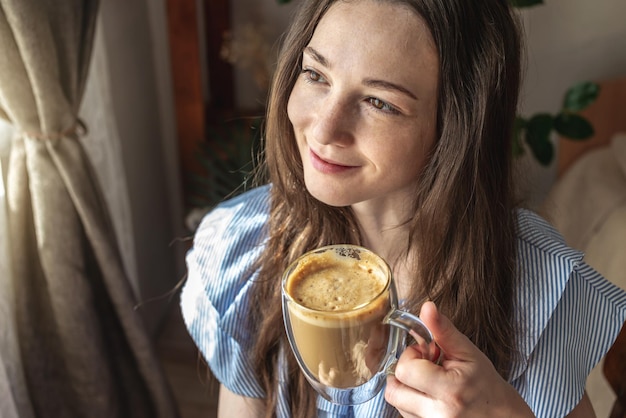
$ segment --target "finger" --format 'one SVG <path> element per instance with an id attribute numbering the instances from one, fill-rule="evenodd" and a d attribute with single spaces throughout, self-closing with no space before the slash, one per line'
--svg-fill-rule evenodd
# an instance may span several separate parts
<path id="1" fill-rule="evenodd" d="M 388 376 L 384 396 L 386 401 L 397 409 L 404 418 L 421 417 L 429 416 L 428 413 L 433 411 L 432 404 L 432 400 L 426 395 L 402 384 L 398 379 L 393 376 Z"/>
<path id="2" fill-rule="evenodd" d="M 426 359 L 423 359 L 420 352 L 411 345 L 404 350 L 396 365 L 394 374 L 396 379 L 401 383 L 422 393 L 430 397 L 435 397 L 439 396 L 442 386 L 444 391 L 447 385 L 446 370 L 442 367 Z"/>
<path id="3" fill-rule="evenodd" d="M 420 318 L 430 330 L 434 339 L 444 353 L 444 359 L 450 360 L 451 359 L 466 361 L 475 358 L 477 349 L 471 341 L 462 333 L 457 329 L 447 317 L 439 312 L 436 306 L 433 302 L 426 302 L 422 307 L 420 313 Z"/>

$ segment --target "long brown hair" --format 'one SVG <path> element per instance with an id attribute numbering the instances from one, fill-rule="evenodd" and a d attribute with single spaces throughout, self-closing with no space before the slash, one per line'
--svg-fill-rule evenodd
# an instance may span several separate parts
<path id="1" fill-rule="evenodd" d="M 512 311 L 515 289 L 516 225 L 511 180 L 511 136 L 517 103 L 520 78 L 520 42 L 517 22 L 506 0 L 380 0 L 408 6 L 427 23 L 438 50 L 440 79 L 438 109 L 438 140 L 417 186 L 414 216 L 409 223 L 411 233 L 405 248 L 418 260 L 408 305 L 416 314 L 425 299 L 434 300 L 442 312 L 488 356 L 502 376 L 507 377 L 516 348 L 513 343 L 516 330 Z M 280 346 L 288 347 L 282 320 L 280 297 L 280 277 L 287 265 L 301 254 L 316 247 L 334 243 L 362 244 L 359 229 L 350 208 L 330 207 L 314 199 L 306 190 L 301 162 L 293 130 L 287 115 L 287 101 L 300 70 L 301 56 L 321 18 L 336 1 L 360 1 L 356 0 L 301 0 L 302 4 L 284 39 L 270 93 L 266 120 L 264 162 L 260 168 L 272 185 L 268 242 L 259 260 L 259 278 L 254 284 L 250 315 L 258 324 L 253 362 L 266 392 L 266 417 L 274 416 L 276 411 L 277 363 Z M 299 370 L 291 351 L 286 349 L 291 412 L 294 417 L 315 415 L 315 395 Z"/>

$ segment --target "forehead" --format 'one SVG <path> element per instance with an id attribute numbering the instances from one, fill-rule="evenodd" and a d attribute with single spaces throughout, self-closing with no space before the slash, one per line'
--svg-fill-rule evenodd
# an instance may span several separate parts
<path id="1" fill-rule="evenodd" d="M 401 40 L 402 35 L 407 35 L 411 38 L 425 34 L 434 48 L 434 42 L 426 24 L 416 10 L 409 5 L 398 1 L 382 0 L 338 0 L 331 4 L 327 11 L 323 14 L 315 31 L 333 29 L 344 30 L 350 28 L 356 31 L 364 29 L 379 30 L 377 36 L 383 36 L 389 33 L 396 35 L 397 39 Z M 349 25 L 344 26 L 345 22 Z"/>
<path id="2" fill-rule="evenodd" d="M 341 0 L 334 3 L 319 21 L 309 44 L 332 62 L 343 62 L 347 65 L 367 62 L 372 70 L 377 71 L 372 66 L 376 64 L 377 70 L 383 73 L 390 71 L 398 72 L 401 68 L 410 68 L 413 72 L 417 67 L 423 70 L 438 71 L 438 54 L 430 31 L 423 19 L 409 6 L 397 2 L 374 0 L 355 0 L 345 1 Z"/>

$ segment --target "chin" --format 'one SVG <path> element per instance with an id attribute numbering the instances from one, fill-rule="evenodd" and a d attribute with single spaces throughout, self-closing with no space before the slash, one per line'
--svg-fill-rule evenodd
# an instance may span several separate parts
<path id="1" fill-rule="evenodd" d="M 346 207 L 352 205 L 354 202 L 350 195 L 339 189 L 322 185 L 309 185 L 305 180 L 307 191 L 317 200 L 329 206 L 336 207 Z"/>

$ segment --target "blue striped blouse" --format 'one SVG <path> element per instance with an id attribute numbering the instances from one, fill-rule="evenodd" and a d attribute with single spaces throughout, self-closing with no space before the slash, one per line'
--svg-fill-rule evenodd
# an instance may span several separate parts
<path id="1" fill-rule="evenodd" d="M 520 210 L 518 239 L 520 287 L 517 292 L 517 320 L 523 330 L 516 339 L 522 356 L 514 365 L 510 381 L 538 417 L 563 417 L 576 406 L 583 394 L 586 377 L 612 344 L 626 318 L 626 293 L 607 281 L 583 261 L 583 254 L 566 246 L 561 236 L 543 220 L 529 211 Z M 249 397 L 262 398 L 264 393 L 250 366 L 248 353 L 253 343 L 250 323 L 245 320 L 252 281 L 257 273 L 249 268 L 262 251 L 266 235 L 264 227 L 268 218 L 268 186 L 255 189 L 223 203 L 206 215 L 196 233 L 193 247 L 187 254 L 188 277 L 181 296 L 181 307 L 188 330 L 218 380 L 234 393 Z M 386 403 L 382 392 L 371 401 L 355 406 L 335 406 L 318 396 L 318 417 L 394 417 L 398 413 Z M 278 417 L 289 417 L 285 370 L 281 365 L 279 356 Z"/>

